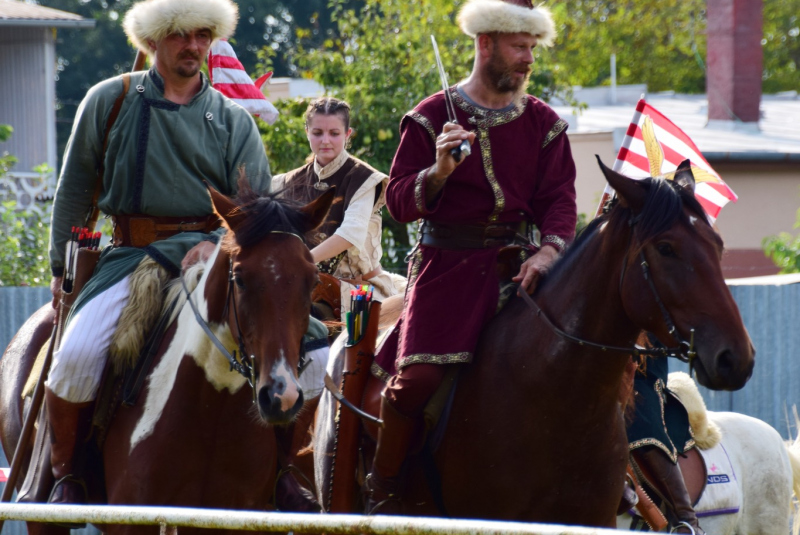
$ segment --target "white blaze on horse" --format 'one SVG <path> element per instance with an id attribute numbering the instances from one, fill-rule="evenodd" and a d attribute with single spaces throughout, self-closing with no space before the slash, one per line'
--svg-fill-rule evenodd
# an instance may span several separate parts
<path id="1" fill-rule="evenodd" d="M 707 465 L 707 484 L 695 507 L 701 527 L 710 535 L 788 535 L 794 513 L 793 492 L 800 497 L 800 437 L 791 444 L 787 444 L 775 429 L 761 420 L 740 413 L 707 411 L 696 385 L 690 376 L 682 372 L 674 372 L 669 375 L 668 386 L 686 407 L 696 440 Z M 618 527 L 627 528 L 643 524 L 627 515 L 618 517 Z M 722 463 L 712 463 L 715 456 L 722 456 Z"/>
<path id="2" fill-rule="evenodd" d="M 275 485 L 277 453 L 272 425 L 289 424 L 303 405 L 304 397 L 296 378 L 302 338 L 308 327 L 312 289 L 318 281 L 317 269 L 302 236 L 317 227 L 324 218 L 333 199 L 333 190 L 305 207 L 255 193 L 241 180 L 238 200 L 232 200 L 210 189 L 213 205 L 229 230 L 201 270 L 190 270 L 183 276 L 196 282 L 189 298 L 198 310 L 194 310 L 184 294 L 147 370 L 141 394 L 133 406 L 120 406 L 108 428 L 102 454 L 87 471 L 91 499 L 94 503 L 184 506 L 261 510 L 270 508 Z M 27 321 L 0 361 L 0 437 L 9 456 L 18 440 L 25 405 L 20 394 L 39 350 L 52 326 L 53 310 L 44 308 Z M 29 533 L 67 535 L 67 530 L 53 525 L 29 524 Z M 151 533 L 152 526 L 106 526 L 108 533 Z"/>

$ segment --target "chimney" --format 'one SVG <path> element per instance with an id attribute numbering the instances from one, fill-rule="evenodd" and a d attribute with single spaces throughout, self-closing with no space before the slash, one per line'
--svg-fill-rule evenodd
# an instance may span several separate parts
<path id="1" fill-rule="evenodd" d="M 726 120 L 731 127 L 740 121 L 746 123 L 758 123 L 763 66 L 762 35 L 762 0 L 707 0 L 707 80 L 708 114 L 709 124 L 725 125 L 718 122 Z"/>

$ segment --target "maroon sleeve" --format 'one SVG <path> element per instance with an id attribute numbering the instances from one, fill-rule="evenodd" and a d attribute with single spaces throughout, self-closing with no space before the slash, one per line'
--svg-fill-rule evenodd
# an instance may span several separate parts
<path id="1" fill-rule="evenodd" d="M 436 200 L 433 207 L 425 205 L 425 183 L 428 172 L 435 162 L 435 142 L 433 130 L 427 128 L 407 114 L 400 123 L 401 139 L 391 167 L 386 194 L 387 208 L 394 219 L 402 223 L 412 222 L 421 218 L 434 211 L 441 198 Z"/>
<path id="2" fill-rule="evenodd" d="M 541 233 L 542 245 L 551 245 L 560 251 L 574 238 L 577 215 L 575 183 L 576 171 L 564 122 L 556 124 L 552 129 L 561 129 L 551 140 L 548 135 L 539 159 L 537 173 L 539 184 L 532 205 L 535 222 Z"/>

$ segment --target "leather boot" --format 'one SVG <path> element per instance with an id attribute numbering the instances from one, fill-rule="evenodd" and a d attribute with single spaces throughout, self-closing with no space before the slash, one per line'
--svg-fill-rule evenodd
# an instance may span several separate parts
<path id="1" fill-rule="evenodd" d="M 91 409 L 94 402 L 72 403 L 58 397 L 49 389 L 45 389 L 45 400 L 51 435 L 51 465 L 56 482 L 47 502 L 53 504 L 75 504 L 84 505 L 88 503 L 86 486 L 83 480 L 82 469 L 84 452 L 83 447 L 88 435 L 88 431 L 91 424 Z"/>
<path id="2" fill-rule="evenodd" d="M 671 509 L 677 519 L 677 524 L 672 528 L 672 532 L 681 533 L 693 533 L 697 535 L 706 535 L 700 527 L 682 476 L 679 466 L 671 461 L 663 452 L 653 447 L 646 447 L 633 450 L 632 454 L 636 462 L 645 474 L 649 476 L 648 481 L 653 485 L 655 490 Z"/>
<path id="3" fill-rule="evenodd" d="M 367 495 L 365 513 L 370 514 L 399 515 L 402 511 L 400 499 L 400 472 L 409 450 L 416 426 L 416 419 L 406 417 L 394 409 L 384 396 L 381 400 L 380 417 L 384 423 L 384 427 L 379 428 L 376 450 L 371 472 L 368 476 L 366 482 Z"/>
<path id="4" fill-rule="evenodd" d="M 284 426 L 277 426 L 273 428 L 275 434 L 278 451 L 278 474 L 276 482 L 275 497 L 276 508 L 280 511 L 291 512 L 317 513 L 321 512 L 322 508 L 312 492 L 299 483 L 295 474 L 303 475 L 301 470 L 295 466 L 295 457 L 300 449 L 305 446 L 306 438 L 315 413 L 311 410 L 304 409 L 293 422 Z"/>

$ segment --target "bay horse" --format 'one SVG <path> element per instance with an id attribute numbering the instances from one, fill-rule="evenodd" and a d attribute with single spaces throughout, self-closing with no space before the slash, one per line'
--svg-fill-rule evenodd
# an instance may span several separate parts
<path id="1" fill-rule="evenodd" d="M 441 437 L 428 463 L 412 456 L 405 466 L 406 484 L 402 502 L 404 514 L 540 522 L 614 528 L 623 490 L 628 454 L 625 424 L 619 398 L 623 374 L 640 331 L 652 332 L 666 345 L 683 347 L 675 352 L 690 356 L 699 382 L 711 388 L 736 390 L 745 385 L 754 366 L 754 349 L 721 272 L 722 240 L 710 225 L 694 194 L 694 180 L 689 168 L 676 174 L 675 182 L 654 178 L 635 181 L 600 165 L 619 202 L 607 213 L 592 222 L 539 284 L 530 300 L 516 296 L 483 329 L 472 364 L 463 365 L 443 428 L 430 434 Z M 324 392 L 318 415 L 315 444 L 317 486 L 321 503 L 328 503 L 332 443 L 331 396 Z M 364 439 L 363 457 L 368 464 L 374 444 Z M 329 361 L 329 371 L 342 370 L 336 358 Z M 376 415 L 378 406 L 367 407 Z"/>
<path id="2" fill-rule="evenodd" d="M 289 424 L 303 405 L 303 394 L 296 377 L 302 337 L 308 327 L 312 290 L 318 280 L 316 267 L 302 236 L 323 222 L 333 198 L 332 192 L 303 207 L 266 195 L 258 195 L 241 179 L 239 197 L 235 201 L 209 188 L 214 208 L 228 230 L 202 269 L 190 270 L 182 277 L 195 280 L 196 286 L 189 296 L 201 317 L 199 321 L 185 293 L 162 340 L 136 405 L 120 407 L 108 429 L 101 464 L 107 504 L 166 505 L 261 510 L 270 508 L 276 474 L 276 447 L 272 425 Z M 18 374 L 4 372 L 29 370 L 31 363 L 19 361 L 31 330 L 30 324 L 21 330 L 0 362 L 0 394 L 3 444 L 10 459 L 23 415 Z M 146 533 L 158 528 L 138 526 L 103 526 L 108 533 Z M 229 355 L 239 364 L 234 366 L 216 347 L 200 323 L 205 324 Z M 48 533 L 66 533 L 62 528 L 44 526 Z"/>

